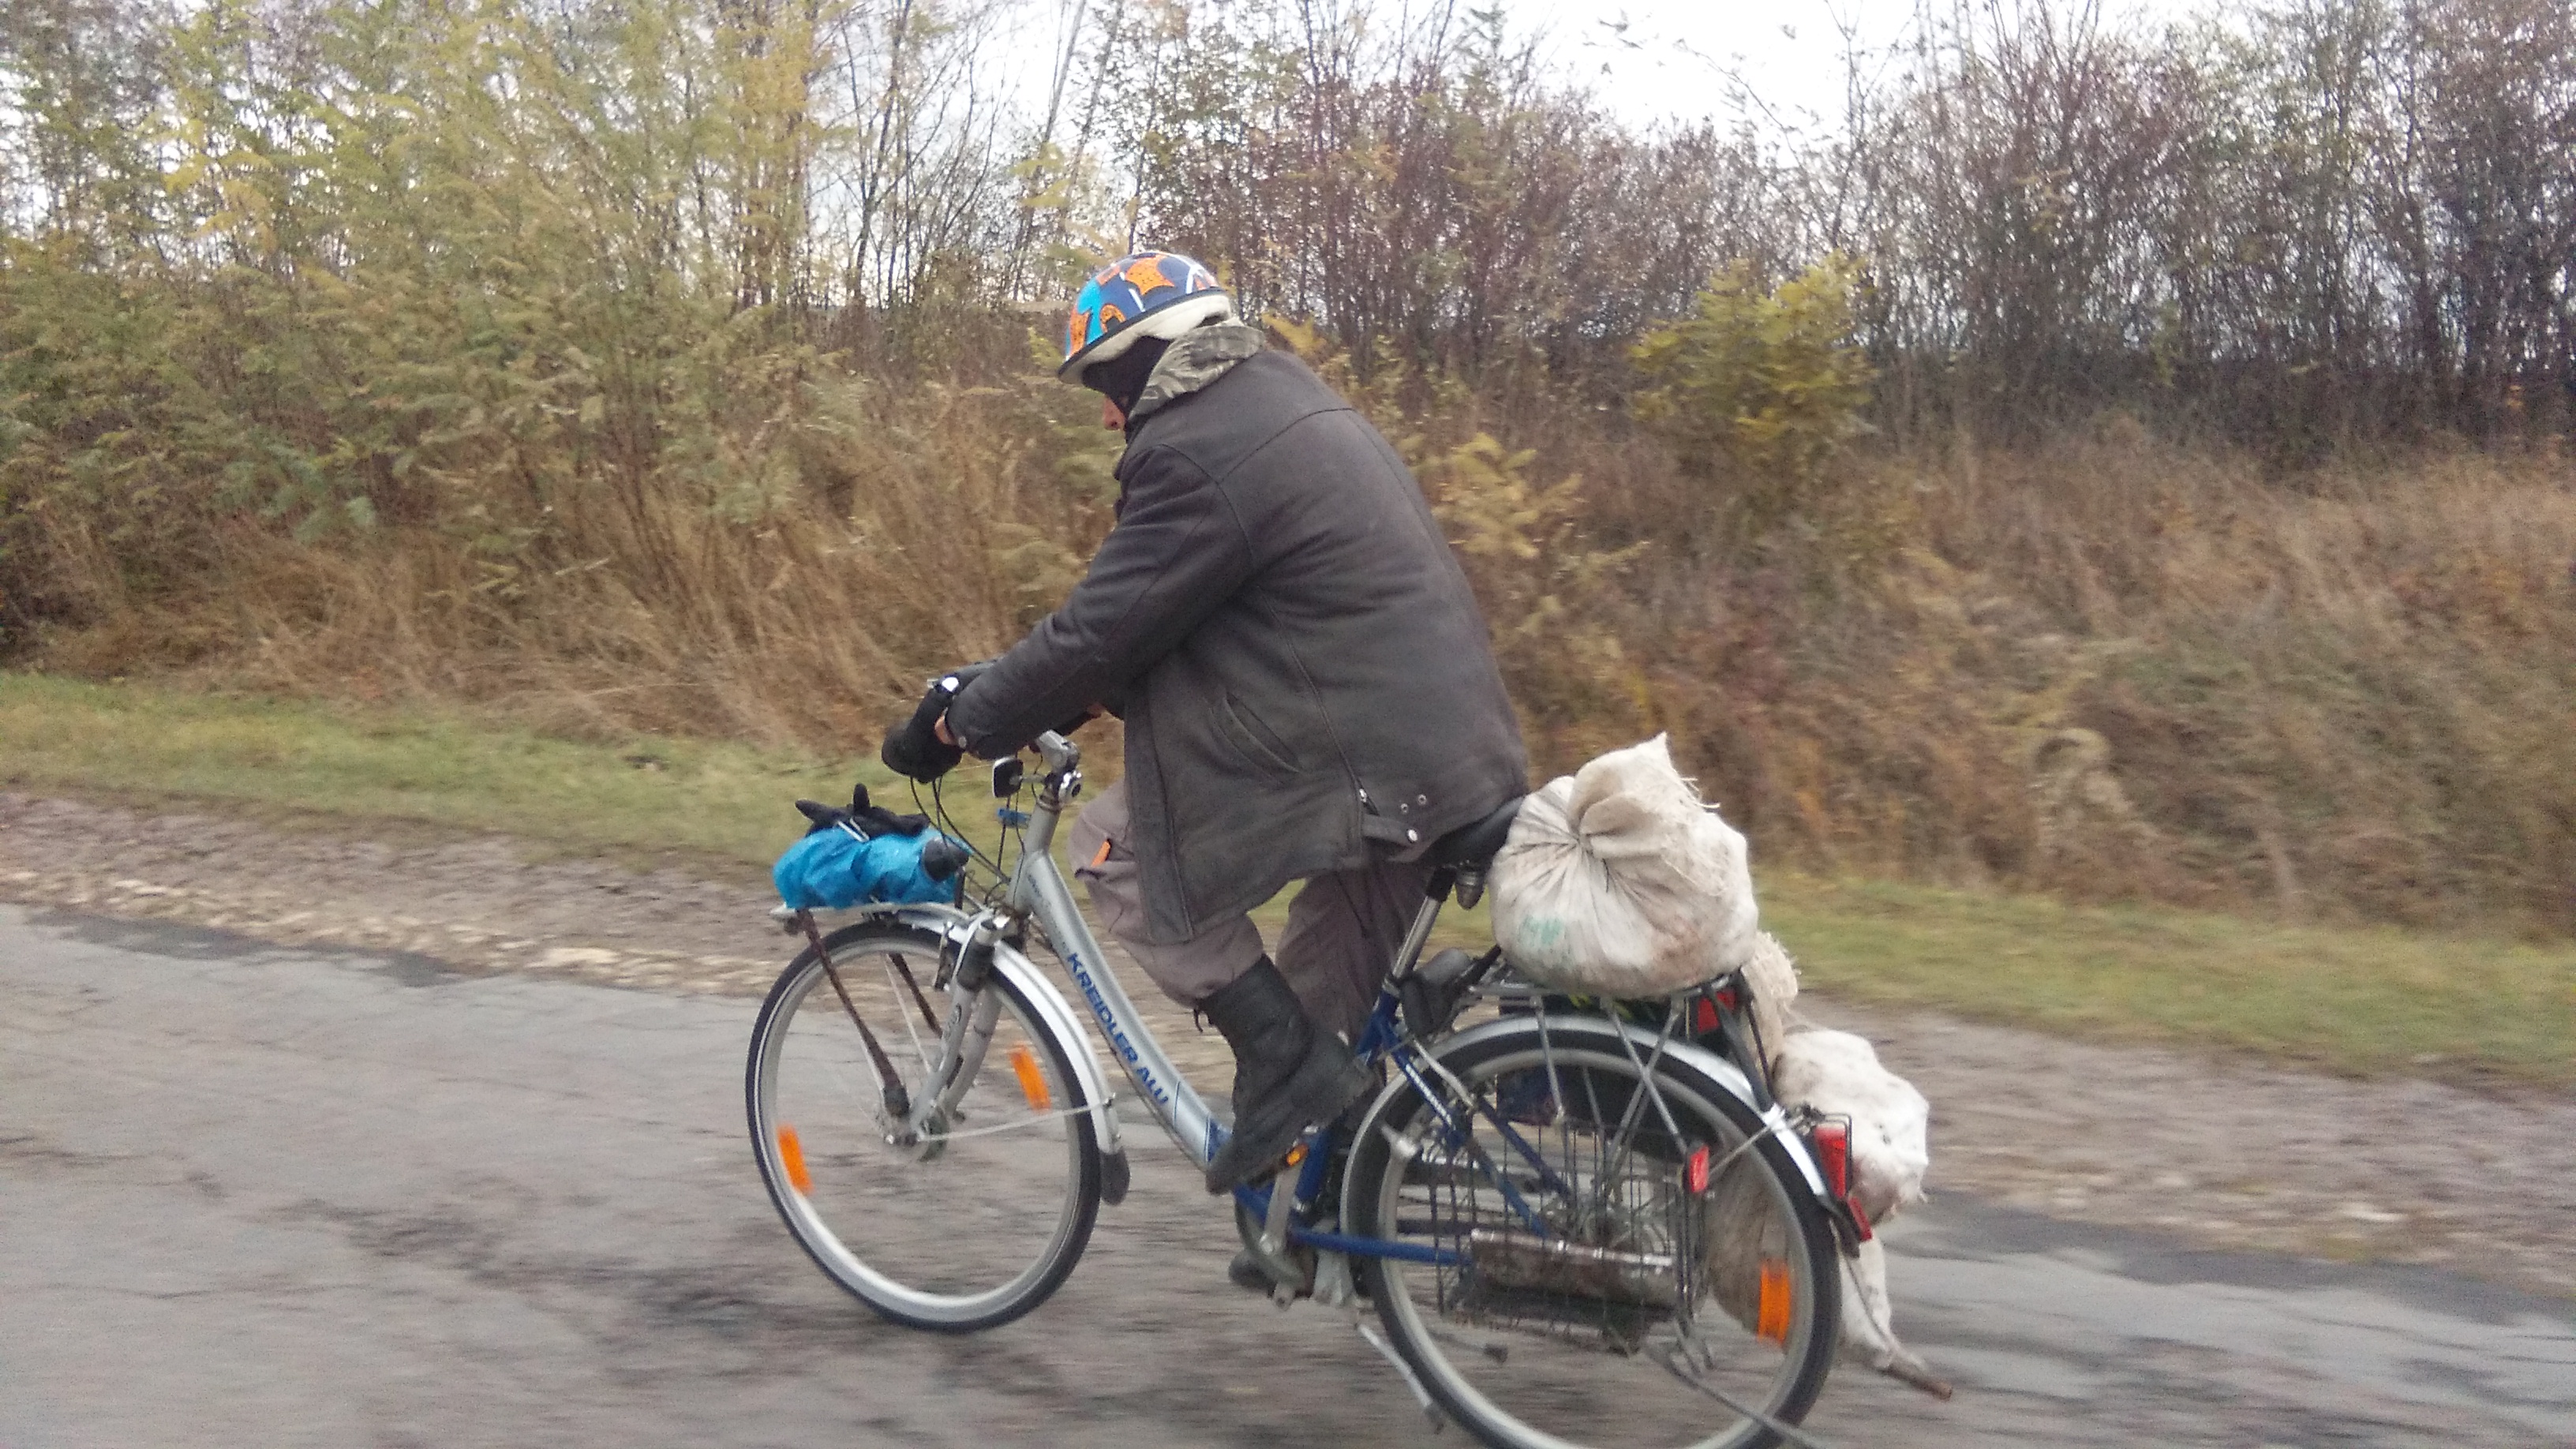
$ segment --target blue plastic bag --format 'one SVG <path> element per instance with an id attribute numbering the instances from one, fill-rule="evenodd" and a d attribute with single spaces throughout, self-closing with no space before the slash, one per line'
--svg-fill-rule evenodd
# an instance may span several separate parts
<path id="1" fill-rule="evenodd" d="M 923 863 L 924 849 L 951 838 L 926 828 L 913 835 L 887 834 L 870 837 L 847 825 L 816 829 L 790 846 L 773 867 L 773 883 L 790 909 L 846 908 L 859 903 L 918 903 L 950 900 L 955 893 L 957 872 L 950 869 L 945 880 L 933 877 Z"/>

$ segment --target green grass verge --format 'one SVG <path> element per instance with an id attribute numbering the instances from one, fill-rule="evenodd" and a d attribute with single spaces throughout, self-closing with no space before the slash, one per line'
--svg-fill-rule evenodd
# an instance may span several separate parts
<path id="1" fill-rule="evenodd" d="M 2576 1085 L 2576 943 L 2539 944 L 2395 930 L 2304 927 L 2153 907 L 2078 907 L 2045 900 L 1769 872 L 1762 881 L 1765 918 L 1823 993 L 1890 1006 L 1931 1006 L 1978 1018 L 2100 1038 L 2165 1041 L 2244 1051 L 2353 1074 L 2430 1076 L 2559 1087 Z M 608 744 L 561 740 L 454 716 L 224 697 L 0 672 L 0 779 L 20 787 L 215 802 L 270 811 L 506 832 L 544 847 L 637 857 L 668 852 L 762 867 L 802 828 L 789 803 L 799 796 L 839 800 L 855 775 L 890 802 L 908 799 L 872 760 L 828 760 L 723 743 L 644 737 Z M 989 840 L 989 800 L 979 783 L 963 779 L 950 798 Z M 1481 925 L 1470 917 L 1442 934 L 1464 945 Z"/>
<path id="2" fill-rule="evenodd" d="M 611 744 L 565 740 L 451 715 L 185 693 L 132 684 L 102 685 L 0 671 L 0 783 L 135 796 L 176 796 L 280 811 L 505 832 L 534 842 L 630 855 L 670 852 L 765 864 L 803 830 L 793 799 L 846 800 L 854 775 L 880 790 L 890 776 L 873 762 L 835 761 L 726 743 L 641 736 Z M 906 810 L 909 793 L 889 790 L 883 802 Z"/>
<path id="3" fill-rule="evenodd" d="M 2351 1074 L 2428 1076 L 2484 1084 L 2576 1085 L 2576 942 L 2546 944 L 2394 929 L 2286 925 L 2220 914 L 2144 906 L 2072 906 L 2044 898 L 1984 895 L 1881 882 L 1835 881 L 1769 873 L 1762 881 L 1765 922 L 1797 956 L 1805 981 L 1839 998 L 1893 1005 L 1935 1005 L 1964 1015 L 2086 1036 L 2200 1043 Z"/>

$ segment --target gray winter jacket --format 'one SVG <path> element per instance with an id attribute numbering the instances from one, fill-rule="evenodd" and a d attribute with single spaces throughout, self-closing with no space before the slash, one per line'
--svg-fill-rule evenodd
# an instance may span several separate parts
<path id="1" fill-rule="evenodd" d="M 1293 356 L 1261 350 L 1250 328 L 1217 326 L 1177 341 L 1153 374 L 1131 417 L 1117 522 L 1068 600 L 960 695 L 947 716 L 953 733 L 979 756 L 1000 757 L 1097 702 L 1123 715 L 1134 840 L 1152 940 L 1175 944 L 1267 899 L 1290 881 L 1417 849 L 1527 790 L 1525 753 L 1474 598 L 1415 481 L 1382 436 Z"/>

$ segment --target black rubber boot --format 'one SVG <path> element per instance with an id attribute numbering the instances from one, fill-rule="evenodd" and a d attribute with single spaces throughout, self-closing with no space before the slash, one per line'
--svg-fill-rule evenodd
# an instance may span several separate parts
<path id="1" fill-rule="evenodd" d="M 1207 1192 L 1220 1195 L 1273 1169 L 1307 1126 L 1329 1120 L 1368 1090 L 1369 1078 L 1337 1037 L 1313 1021 L 1270 959 L 1264 956 L 1246 973 L 1205 999 L 1199 1008 L 1230 1045 L 1237 1062 L 1234 1128 L 1206 1171 Z"/>
<path id="2" fill-rule="evenodd" d="M 1268 1297 L 1275 1287 L 1273 1281 L 1247 1249 L 1238 1249 L 1228 1264 L 1227 1279 L 1236 1287 Z"/>

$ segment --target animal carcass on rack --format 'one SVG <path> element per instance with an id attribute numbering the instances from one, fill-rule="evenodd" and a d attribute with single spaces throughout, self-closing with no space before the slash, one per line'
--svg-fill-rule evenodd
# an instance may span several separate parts
<path id="1" fill-rule="evenodd" d="M 1849 1119 L 1849 1197 L 1869 1222 L 1877 1225 L 1924 1198 L 1923 1179 L 1928 1166 L 1928 1103 L 1916 1088 L 1881 1065 L 1871 1044 L 1857 1035 L 1808 1024 L 1791 1009 L 1798 990 L 1795 966 L 1774 937 L 1761 932 L 1743 969 L 1758 1034 L 1767 1049 L 1773 1094 L 1784 1106 Z M 1951 1391 L 1893 1331 L 1884 1249 L 1873 1234 L 1843 1266 L 1842 1353 L 1945 1399 Z M 1748 1179 L 1718 1184 L 1709 1206 L 1709 1261 L 1720 1305 L 1752 1328 L 1760 1261 L 1778 1250 L 1764 1241 L 1768 1209 L 1747 1196 L 1759 1183 Z"/>
<path id="2" fill-rule="evenodd" d="M 1928 1166 L 1928 1102 L 1911 1084 L 1884 1068 L 1870 1043 L 1855 1034 L 1795 1022 L 1771 1059 L 1773 1092 L 1782 1103 L 1850 1119 L 1850 1201 L 1872 1224 L 1882 1223 L 1907 1206 L 1923 1200 L 1923 1178 Z M 1946 1398 L 1951 1390 L 1898 1338 L 1893 1328 L 1883 1246 L 1874 1233 L 1844 1267 L 1843 1350 L 1882 1372 Z"/>

